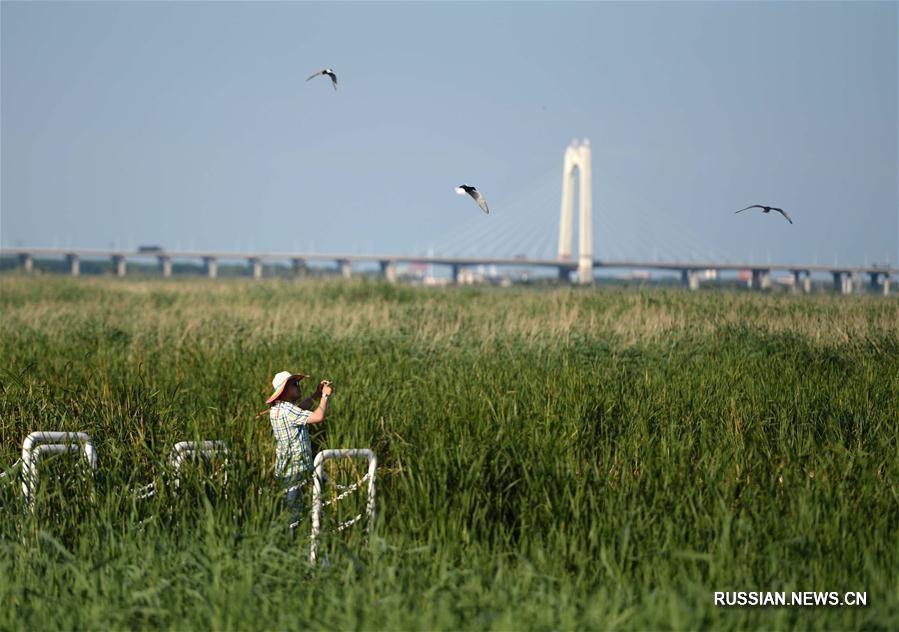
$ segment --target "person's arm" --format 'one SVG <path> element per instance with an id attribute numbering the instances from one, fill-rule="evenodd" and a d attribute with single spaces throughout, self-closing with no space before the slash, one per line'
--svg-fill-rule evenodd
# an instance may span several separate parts
<path id="1" fill-rule="evenodd" d="M 332 394 L 332 388 L 330 382 L 324 381 L 320 384 L 321 398 L 318 407 L 311 413 L 307 420 L 307 424 L 315 424 L 323 422 L 325 420 L 329 401 Z"/>
<path id="2" fill-rule="evenodd" d="M 320 398 L 322 394 L 322 388 L 326 381 L 321 381 L 316 390 L 303 400 L 297 403 L 297 406 L 305 410 L 311 410 L 314 403 L 314 400 Z"/>

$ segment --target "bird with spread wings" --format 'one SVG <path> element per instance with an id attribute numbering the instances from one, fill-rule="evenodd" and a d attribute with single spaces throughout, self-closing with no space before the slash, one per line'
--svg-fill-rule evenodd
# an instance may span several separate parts
<path id="1" fill-rule="evenodd" d="M 466 184 L 462 184 L 455 188 L 455 190 L 459 195 L 463 195 L 467 194 L 473 198 L 484 212 L 488 215 L 490 211 L 485 198 L 475 187 Z"/>
<path id="2" fill-rule="evenodd" d="M 782 208 L 766 206 L 757 204 L 755 204 L 735 212 L 735 214 L 754 208 L 758 208 L 761 209 L 763 213 L 768 213 L 772 211 L 778 212 L 784 216 L 790 224 L 794 224 L 792 220 L 788 215 Z"/>
<path id="3" fill-rule="evenodd" d="M 306 80 L 306 82 L 318 76 L 324 75 L 328 76 L 331 80 L 334 90 L 337 90 L 337 75 L 331 68 L 325 68 L 309 76 Z"/>

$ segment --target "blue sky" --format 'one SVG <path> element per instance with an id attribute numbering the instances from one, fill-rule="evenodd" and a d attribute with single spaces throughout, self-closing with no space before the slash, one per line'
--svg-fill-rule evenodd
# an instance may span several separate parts
<path id="1" fill-rule="evenodd" d="M 556 254 L 563 150 L 573 138 L 589 138 L 593 149 L 594 245 L 596 258 L 685 258 L 822 263 L 899 262 L 899 124 L 897 120 L 897 3 L 112 3 L 2 2 L 0 244 L 135 248 L 142 243 L 195 249 L 389 253 Z M 488 216 L 452 189 L 462 181 L 480 187 L 494 212 Z M 792 227 L 779 216 L 732 212 L 754 202 L 782 206 L 796 219 Z M 327 65 L 337 70 L 341 87 L 334 93 L 325 77 L 305 83 L 306 76 Z"/>

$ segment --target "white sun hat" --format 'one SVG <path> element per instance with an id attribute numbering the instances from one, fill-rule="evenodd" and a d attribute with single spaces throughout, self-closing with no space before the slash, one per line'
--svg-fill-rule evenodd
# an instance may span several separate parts
<path id="1" fill-rule="evenodd" d="M 272 381 L 274 392 L 270 398 L 265 403 L 270 404 L 276 400 L 281 394 L 291 378 L 297 378 L 298 381 L 310 376 L 299 373 L 292 373 L 288 371 L 281 371 L 275 375 Z"/>

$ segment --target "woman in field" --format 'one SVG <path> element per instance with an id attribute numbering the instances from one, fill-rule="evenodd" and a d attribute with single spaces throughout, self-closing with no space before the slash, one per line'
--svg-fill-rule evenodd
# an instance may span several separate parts
<path id="1" fill-rule="evenodd" d="M 329 399 L 332 393 L 331 383 L 326 380 L 320 382 L 316 390 L 302 401 L 298 401 L 301 396 L 300 383 L 306 376 L 302 374 L 293 374 L 288 371 L 280 371 L 272 381 L 274 392 L 266 402 L 271 405 L 269 415 L 276 443 L 276 456 L 275 473 L 285 492 L 285 500 L 292 513 L 291 529 L 296 528 L 303 505 L 301 494 L 303 484 L 313 469 L 313 455 L 308 426 L 325 421 Z M 314 400 L 320 398 L 318 407 L 311 411 Z"/>

